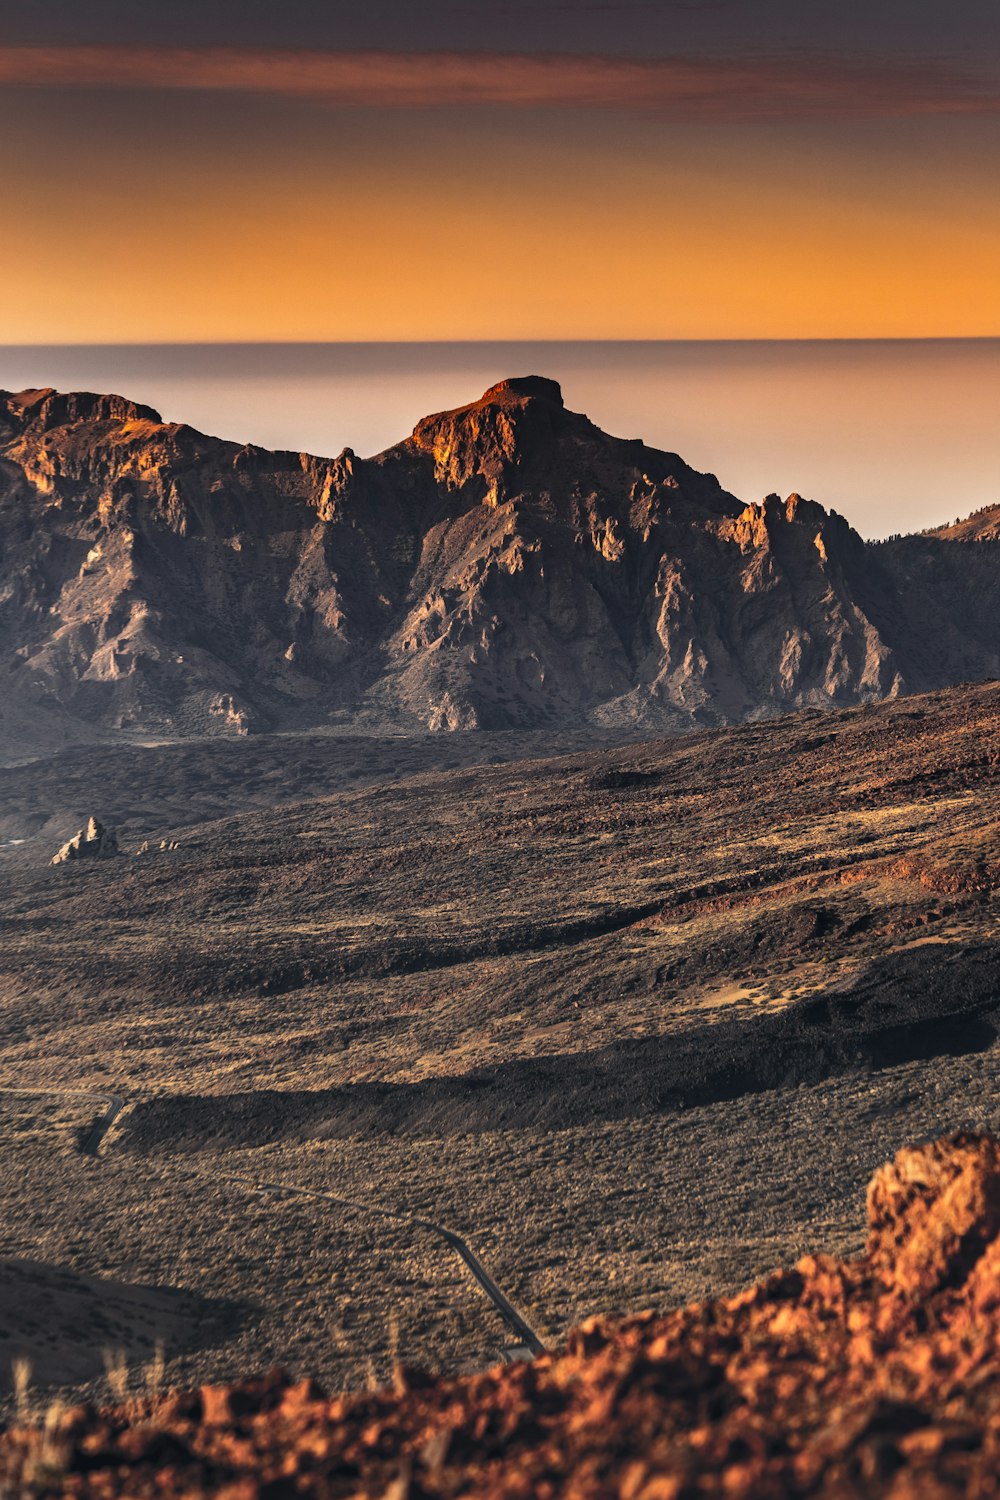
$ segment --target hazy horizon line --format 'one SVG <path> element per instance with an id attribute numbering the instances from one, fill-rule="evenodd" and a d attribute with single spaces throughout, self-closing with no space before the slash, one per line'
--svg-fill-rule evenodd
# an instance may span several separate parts
<path id="1" fill-rule="evenodd" d="M 467 347 L 499 346 L 516 347 L 543 345 L 557 347 L 590 346 L 626 346 L 651 347 L 668 345 L 743 344 L 906 344 L 983 343 L 1000 341 L 1000 332 L 983 334 L 927 335 L 806 336 L 668 338 L 604 337 L 555 338 L 542 336 L 538 337 L 504 338 L 500 337 L 419 339 L 347 339 L 143 340 L 0 342 L 1 350 L 140 349 L 160 348 L 167 349 L 222 348 L 230 349 L 383 347 L 388 348 Z"/>

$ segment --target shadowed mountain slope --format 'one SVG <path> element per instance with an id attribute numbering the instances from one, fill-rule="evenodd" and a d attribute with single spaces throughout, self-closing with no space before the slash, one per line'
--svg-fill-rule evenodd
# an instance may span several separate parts
<path id="1" fill-rule="evenodd" d="M 813 706 L 849 704 L 997 672 L 1000 653 L 993 529 L 979 526 L 974 549 L 960 527 L 869 548 L 841 517 L 797 496 L 746 506 L 674 455 L 610 436 L 565 407 L 556 383 L 534 376 L 502 382 L 466 408 L 425 418 L 407 440 L 371 459 L 268 452 L 210 438 L 119 397 L 35 391 L 0 396 L 0 639 L 8 748 L 121 730 L 170 736 L 329 724 L 419 730 L 603 725 L 679 729 Z"/>

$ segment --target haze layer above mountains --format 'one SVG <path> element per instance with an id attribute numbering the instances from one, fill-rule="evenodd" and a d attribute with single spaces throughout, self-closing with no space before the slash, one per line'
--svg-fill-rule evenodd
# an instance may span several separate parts
<path id="1" fill-rule="evenodd" d="M 119 731 L 169 737 L 324 725 L 398 731 L 578 727 L 663 731 L 763 717 L 805 706 L 841 706 L 1000 674 L 1000 505 L 953 528 L 867 545 L 842 517 L 798 496 L 746 505 L 675 455 L 610 436 L 564 406 L 557 384 L 535 376 L 504 381 L 468 407 L 425 418 L 409 438 L 373 459 L 276 453 L 210 438 L 119 397 L 34 391 L 0 395 L 0 680 L 5 703 L 3 753 Z"/>

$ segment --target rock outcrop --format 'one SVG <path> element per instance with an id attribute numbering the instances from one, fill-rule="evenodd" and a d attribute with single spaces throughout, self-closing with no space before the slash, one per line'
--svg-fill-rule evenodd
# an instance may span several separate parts
<path id="1" fill-rule="evenodd" d="M 591 1500 L 680 1500 L 718 1493 L 744 1500 L 762 1497 L 945 1497 L 995 1494 L 1000 1452 L 1000 1145 L 989 1136 L 961 1135 L 899 1154 L 870 1184 L 868 1251 L 854 1262 L 813 1254 L 739 1296 L 667 1314 L 588 1322 L 571 1335 L 564 1350 L 535 1362 L 450 1381 L 398 1367 L 393 1389 L 328 1400 L 308 1379 L 293 1385 L 280 1376 L 171 1396 L 151 1412 L 138 1400 L 120 1411 L 56 1410 L 44 1432 L 15 1427 L 0 1437 L 0 1474 L 8 1491 L 95 1499 L 108 1496 L 278 1495 L 520 1500 L 542 1495 Z"/>
<path id="2" fill-rule="evenodd" d="M 421 420 L 410 438 L 372 459 L 268 452 L 207 437 L 119 397 L 35 391 L 0 396 L 0 684 L 21 739 L 108 730 L 227 735 L 332 722 L 443 730 L 604 724 L 668 729 L 734 721 L 809 705 L 849 704 L 1000 672 L 1000 579 L 991 524 L 978 526 L 979 547 L 960 546 L 954 530 L 868 547 L 841 517 L 797 496 L 746 505 L 672 454 L 608 435 L 565 406 L 555 382 L 526 376 L 502 382 L 469 406 Z"/>
<path id="3" fill-rule="evenodd" d="M 95 817 L 91 817 L 85 829 L 81 829 L 72 839 L 65 843 L 50 862 L 55 865 L 83 859 L 103 859 L 116 856 L 119 852 L 116 833 L 102 824 Z"/>

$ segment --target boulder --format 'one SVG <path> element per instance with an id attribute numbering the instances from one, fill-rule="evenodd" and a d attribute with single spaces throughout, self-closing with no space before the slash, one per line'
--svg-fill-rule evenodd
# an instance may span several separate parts
<path id="1" fill-rule="evenodd" d="M 112 830 L 105 828 L 96 817 L 91 817 L 85 829 L 81 829 L 73 838 L 63 845 L 50 862 L 54 865 L 86 858 L 107 858 L 115 856 L 119 853 L 116 833 Z"/>

